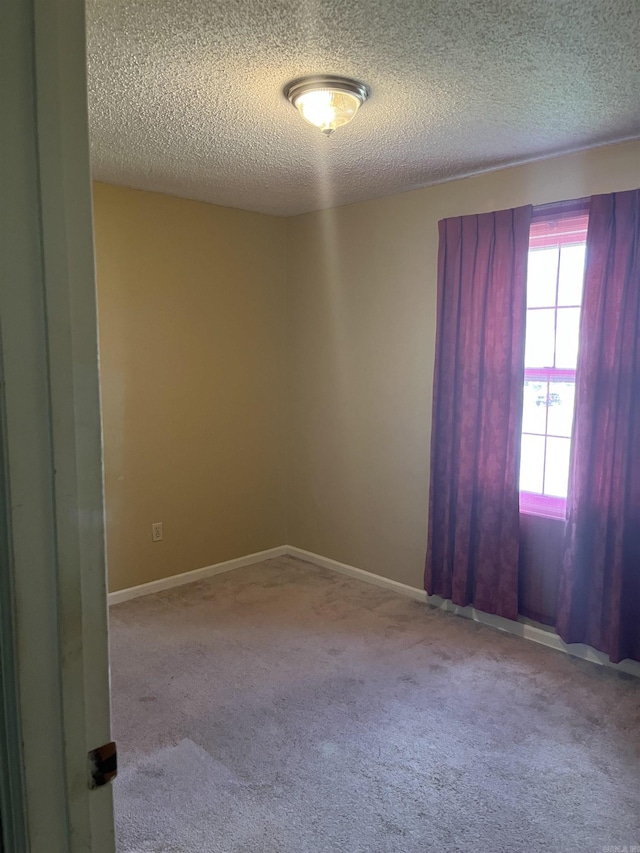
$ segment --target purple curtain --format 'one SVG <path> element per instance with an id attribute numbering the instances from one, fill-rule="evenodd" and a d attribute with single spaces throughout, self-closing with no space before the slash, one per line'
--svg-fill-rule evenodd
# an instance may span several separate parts
<path id="1" fill-rule="evenodd" d="M 640 190 L 593 197 L 591 201 L 577 377 L 576 407 L 572 465 L 557 624 L 557 630 L 566 642 L 585 642 L 605 652 L 616 662 L 628 656 L 640 660 Z"/>
<path id="2" fill-rule="evenodd" d="M 476 608 L 512 619 L 517 618 L 519 529 L 518 475 L 523 386 L 526 297 L 526 276 L 531 206 L 516 209 L 444 220 L 439 223 L 438 308 L 431 447 L 431 474 L 428 541 L 425 575 L 425 589 L 461 605 L 473 604 Z"/>

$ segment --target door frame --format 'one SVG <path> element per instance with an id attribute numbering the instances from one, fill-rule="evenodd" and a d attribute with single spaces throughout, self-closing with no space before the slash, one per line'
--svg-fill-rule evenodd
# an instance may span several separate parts
<path id="1" fill-rule="evenodd" d="M 11 561 L 10 531 L 6 489 L 2 487 L 0 492 L 0 853 L 26 849 L 26 816 L 24 794 L 22 739 L 19 710 L 19 696 L 16 663 L 17 656 L 15 626 L 15 594 Z M 3 427 L 5 422 L 4 395 L 0 392 L 0 484 L 6 484 L 7 470 L 6 445 Z M 0 360 L 0 378 L 5 374 Z M 0 359 L 3 350 L 0 343 Z"/>
<path id="2" fill-rule="evenodd" d="M 0 167 L 0 267 L 1 427 L 5 464 L 0 508 L 4 510 L 8 590 L 0 593 L 14 620 L 3 648 L 2 675 L 6 702 L 21 733 L 2 738 L 11 747 L 9 767 L 16 796 L 3 803 L 3 824 L 26 828 L 23 846 L 5 830 L 6 853 L 114 853 L 112 790 L 108 785 L 91 790 L 88 752 L 110 740 L 108 637 L 99 375 L 87 106 L 84 0 L 3 0 L 0 12 L 0 78 L 3 109 Z"/>

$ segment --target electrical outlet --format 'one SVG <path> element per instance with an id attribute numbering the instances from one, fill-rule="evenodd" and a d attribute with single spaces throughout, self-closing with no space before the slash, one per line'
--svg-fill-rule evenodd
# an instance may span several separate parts
<path id="1" fill-rule="evenodd" d="M 152 541 L 157 542 L 163 540 L 163 525 L 161 521 L 156 523 L 152 523 Z"/>

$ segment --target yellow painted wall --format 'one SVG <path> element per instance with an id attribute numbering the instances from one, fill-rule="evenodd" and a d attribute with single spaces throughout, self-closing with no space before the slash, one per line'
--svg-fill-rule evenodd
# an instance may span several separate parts
<path id="1" fill-rule="evenodd" d="M 94 197 L 107 516 L 107 542 L 110 589 L 117 590 L 283 544 L 286 540 L 284 478 L 285 454 L 284 392 L 285 372 L 285 220 L 151 193 L 95 184 Z M 151 524 L 163 521 L 164 541 L 152 543 Z"/>
<path id="2" fill-rule="evenodd" d="M 432 380 L 435 347 L 437 223 L 442 218 L 640 187 L 640 141 L 602 148 L 512 168 L 404 194 L 289 219 L 287 236 L 289 433 L 288 498 L 288 543 L 420 588 L 426 544 Z"/>

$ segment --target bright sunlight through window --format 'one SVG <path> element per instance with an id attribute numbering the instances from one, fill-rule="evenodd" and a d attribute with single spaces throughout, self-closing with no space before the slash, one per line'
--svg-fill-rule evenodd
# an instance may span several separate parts
<path id="1" fill-rule="evenodd" d="M 525 369 L 520 474 L 520 509 L 524 512 L 553 517 L 565 518 L 575 395 L 575 387 L 588 215 L 572 215 L 535 222 L 531 225 L 528 262 Z"/>

